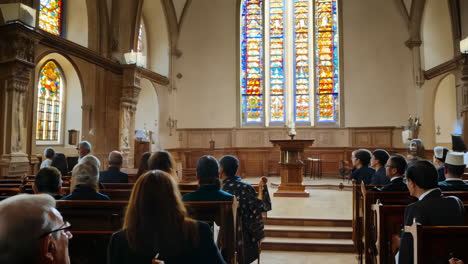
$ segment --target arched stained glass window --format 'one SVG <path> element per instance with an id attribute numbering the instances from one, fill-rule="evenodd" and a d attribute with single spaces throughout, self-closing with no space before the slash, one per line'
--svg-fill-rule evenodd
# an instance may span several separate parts
<path id="1" fill-rule="evenodd" d="M 241 56 L 240 63 L 242 124 L 246 125 L 251 124 L 258 124 L 269 126 L 288 124 L 294 122 L 299 125 L 314 125 L 325 123 L 336 125 L 340 123 L 339 46 L 338 0 L 243 0 L 241 7 L 240 29 L 241 37 L 240 42 Z"/>
<path id="2" fill-rule="evenodd" d="M 40 0 L 39 15 L 39 27 L 43 30 L 55 35 L 60 36 L 62 32 L 62 0 Z"/>
<path id="3" fill-rule="evenodd" d="M 60 140 L 61 130 L 62 101 L 63 89 L 63 79 L 62 74 L 57 65 L 54 61 L 48 61 L 41 69 L 39 73 L 38 92 L 37 117 L 37 127 L 36 140 L 49 142 L 54 141 L 58 142 Z"/>

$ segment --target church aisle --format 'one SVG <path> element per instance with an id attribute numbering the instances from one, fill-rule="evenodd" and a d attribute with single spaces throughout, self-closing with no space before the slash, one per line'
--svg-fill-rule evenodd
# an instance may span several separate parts
<path id="1" fill-rule="evenodd" d="M 268 187 L 272 203 L 272 210 L 268 212 L 268 216 L 279 217 L 304 218 L 325 219 L 352 219 L 352 193 L 349 189 L 339 190 L 339 188 L 333 189 L 317 189 L 313 187 L 308 187 L 307 190 L 310 194 L 310 197 L 306 198 L 274 197 L 273 194 L 276 190 L 276 188 L 272 187 L 272 183 L 279 183 L 280 181 L 279 177 L 269 177 Z M 341 179 L 333 178 L 324 178 L 320 180 L 304 180 L 305 185 L 306 184 L 332 185 L 337 186 L 342 182 Z M 244 179 L 250 183 L 258 183 L 261 178 L 249 178 Z"/>
<path id="2" fill-rule="evenodd" d="M 348 264 L 353 264 L 358 263 L 355 254 L 349 253 L 321 253 L 299 252 L 270 251 L 262 251 L 260 263 L 263 264 L 282 264 L 286 263 L 303 264 L 314 264 L 318 263 L 337 264 L 347 263 Z M 290 260 L 294 260 L 293 262 Z"/>

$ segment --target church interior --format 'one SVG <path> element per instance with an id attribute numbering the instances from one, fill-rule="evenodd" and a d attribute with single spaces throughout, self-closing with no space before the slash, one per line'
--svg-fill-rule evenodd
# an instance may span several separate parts
<path id="1" fill-rule="evenodd" d="M 131 177 L 138 174 L 143 153 L 165 150 L 174 158 L 174 177 L 182 193 L 198 188 L 200 158 L 209 155 L 218 160 L 229 154 L 238 158 L 237 175 L 252 185 L 262 201 L 269 200 L 270 210 L 263 212 L 264 236 L 258 243 L 258 255 L 253 262 L 243 262 L 229 231 L 221 232 L 221 252 L 226 263 L 396 263 L 391 237 L 403 227 L 403 211 L 411 201 L 407 192 L 397 197 L 384 194 L 353 180 L 352 172 L 357 149 L 384 150 L 391 155 L 398 153 L 406 157 L 412 150 L 412 142 L 418 142 L 417 156 L 435 163 L 435 146 L 445 147 L 451 152 L 467 152 L 466 146 L 455 148 L 454 138 L 468 143 L 468 0 L 458 0 L 0 0 L 0 220 L 2 200 L 19 193 L 33 193 L 34 178 L 46 158 L 47 147 L 64 154 L 68 163 L 67 175 L 62 174 L 62 189 L 73 180 L 73 165 L 81 161 L 81 141 L 90 144 L 90 153 L 98 159 L 98 171 L 108 170 L 112 150 L 121 153 L 121 170 L 129 175 L 127 187 L 99 188 L 113 200 L 105 209 L 94 203 L 75 205 L 57 202 L 58 211 L 73 225 L 70 252 L 71 263 L 104 263 L 110 235 L 122 228 L 122 207 L 127 205 L 133 185 Z M 452 255 L 468 264 L 467 253 L 455 247 L 433 252 L 437 257 L 422 260 L 431 249 L 449 239 L 458 243 L 468 243 L 468 219 L 464 225 L 444 232 L 416 227 L 419 236 L 413 240 L 426 248 L 414 248 L 414 263 L 448 263 Z M 227 208 L 207 216 L 235 235 L 236 211 L 232 201 Z M 94 227 L 76 215 L 78 211 L 110 224 L 111 228 Z M 458 197 L 466 208 L 468 204 L 468 191 L 442 193 Z M 185 207 L 200 211 L 198 216 L 209 213 L 190 203 Z M 104 219 L 100 210 L 120 219 Z"/>

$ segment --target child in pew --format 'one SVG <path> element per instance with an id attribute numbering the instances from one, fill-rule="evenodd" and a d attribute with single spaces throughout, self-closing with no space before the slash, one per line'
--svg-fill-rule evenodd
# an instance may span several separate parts
<path id="1" fill-rule="evenodd" d="M 139 178 L 135 184 L 127 207 L 122 230 L 113 234 L 108 247 L 108 264 L 142 263 L 149 264 L 157 261 L 162 261 L 166 264 L 183 263 L 225 263 L 218 249 L 215 245 L 208 225 L 190 218 L 180 198 L 178 187 L 168 173 L 159 170 L 155 170 L 146 173 Z"/>

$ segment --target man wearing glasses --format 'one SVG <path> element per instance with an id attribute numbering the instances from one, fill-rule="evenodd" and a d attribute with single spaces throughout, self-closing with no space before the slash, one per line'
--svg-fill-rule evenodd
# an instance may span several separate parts
<path id="1" fill-rule="evenodd" d="M 45 263 L 66 264 L 70 263 L 68 248 L 69 240 L 73 237 L 69 230 L 71 226 L 68 222 L 64 222 L 61 215 L 55 208 L 55 201 L 50 195 L 42 194 L 36 195 L 22 194 L 11 197 L 0 202 L 0 263 L 18 264 L 27 263 Z"/>

